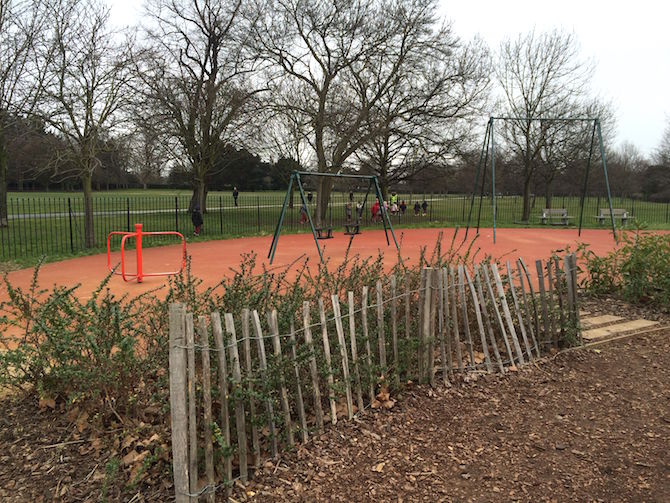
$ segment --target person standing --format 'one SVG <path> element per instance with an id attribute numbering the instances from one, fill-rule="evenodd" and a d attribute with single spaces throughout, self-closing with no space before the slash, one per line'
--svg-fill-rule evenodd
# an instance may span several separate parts
<path id="1" fill-rule="evenodd" d="M 399 207 L 400 210 L 402 215 L 404 215 L 406 211 L 407 207 L 407 206 L 404 200 L 402 200 Z"/>
<path id="2" fill-rule="evenodd" d="M 194 226 L 194 236 L 199 236 L 202 228 L 203 222 L 203 218 L 200 209 L 199 205 L 196 205 L 193 210 L 192 215 L 192 222 Z"/>
<path id="3" fill-rule="evenodd" d="M 424 200 L 421 206 L 423 211 L 422 215 L 425 216 L 427 215 L 428 204 L 426 200 Z"/>
<path id="4" fill-rule="evenodd" d="M 233 193 L 232 193 L 234 200 L 234 206 L 237 207 L 238 205 L 238 200 L 239 192 L 236 186 L 233 189 Z"/>

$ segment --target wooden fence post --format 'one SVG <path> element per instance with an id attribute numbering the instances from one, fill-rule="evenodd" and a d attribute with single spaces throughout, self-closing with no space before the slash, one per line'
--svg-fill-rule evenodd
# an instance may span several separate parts
<path id="1" fill-rule="evenodd" d="M 345 387 L 345 394 L 348 418 L 350 421 L 353 417 L 353 404 L 349 371 L 348 354 L 344 334 L 341 311 L 339 301 L 337 295 L 332 295 L 331 298 L 332 303 L 339 349 L 341 358 L 343 374 L 343 379 Z"/>
<path id="2" fill-rule="evenodd" d="M 482 348 L 485 359 L 485 365 L 488 372 L 493 372 L 493 367 L 491 361 L 485 334 L 480 305 L 472 280 L 467 269 L 464 268 L 465 279 L 466 279 L 472 298 L 479 331 Z"/>
<path id="3" fill-rule="evenodd" d="M 189 490 L 192 495 L 198 492 L 198 471 L 197 454 L 198 450 L 197 441 L 196 383 L 195 370 L 195 355 L 194 322 L 192 313 L 187 313 L 185 320 L 186 339 L 188 366 L 188 416 L 189 438 Z M 197 496 L 191 496 L 191 501 L 197 501 Z"/>
<path id="4" fill-rule="evenodd" d="M 397 323 L 397 304 L 396 281 L 396 277 L 394 273 L 390 278 L 391 300 L 391 329 L 392 341 L 393 363 L 393 367 L 396 377 L 396 381 L 399 381 L 399 367 L 398 346 Z"/>
<path id="5" fill-rule="evenodd" d="M 210 316 L 212 324 L 212 330 L 217 351 L 219 396 L 220 404 L 221 428 L 224 438 L 225 448 L 232 451 L 230 430 L 228 373 L 226 352 L 223 337 L 223 331 L 220 316 L 218 312 L 212 312 Z M 232 479 L 232 462 L 231 453 L 224 453 L 224 482 L 231 483 Z M 231 492 L 228 487 L 227 492 Z"/>
<path id="6" fill-rule="evenodd" d="M 538 329 L 538 320 L 533 289 L 529 277 L 524 267 L 522 271 L 522 263 L 521 259 L 517 259 L 517 268 L 519 276 L 519 281 L 523 299 L 524 309 L 528 322 L 527 324 L 535 350 L 537 357 L 540 357 L 540 351 L 537 339 L 535 334 Z M 532 319 L 523 279 L 524 271 L 529 284 L 529 291 L 532 298 L 534 316 Z"/>
<path id="7" fill-rule="evenodd" d="M 453 380 L 453 368 L 452 345 L 452 319 L 450 313 L 450 287 L 448 269 L 444 266 L 441 271 L 443 279 L 444 309 L 445 307 L 445 332 L 446 342 L 447 362 L 449 378 Z"/>
<path id="8" fill-rule="evenodd" d="M 519 364 L 525 364 L 525 360 L 520 346 L 507 301 L 499 272 L 496 264 L 492 262 L 491 267 L 493 273 L 504 314 L 507 324 L 518 359 Z"/>
<path id="9" fill-rule="evenodd" d="M 202 375 L 203 409 L 203 434 L 205 445 L 205 466 L 208 488 L 206 492 L 206 498 L 208 502 L 214 503 L 215 499 L 215 483 L 213 453 L 212 434 L 212 423 L 211 376 L 209 346 L 209 340 L 206 317 L 204 316 L 198 316 L 198 331 L 201 343 Z"/>
<path id="10" fill-rule="evenodd" d="M 385 379 L 388 379 L 387 372 L 386 347 L 384 324 L 384 309 L 383 298 L 382 283 L 379 279 L 376 284 L 377 310 L 378 345 L 380 366 Z"/>
<path id="11" fill-rule="evenodd" d="M 250 341 L 250 311 L 247 307 L 242 310 L 242 332 L 245 366 L 249 398 L 249 408 L 250 410 L 249 417 L 251 425 L 252 445 L 254 460 L 254 468 L 257 469 L 260 467 L 260 449 L 258 429 L 255 419 L 256 415 L 256 404 L 254 396 L 254 390 L 251 352 Z"/>
<path id="12" fill-rule="evenodd" d="M 449 370 L 447 366 L 447 359 L 445 339 L 445 326 L 444 315 L 445 311 L 444 300 L 444 295 L 445 291 L 444 286 L 444 280 L 443 269 L 437 267 L 436 271 L 438 288 L 438 325 L 437 329 L 439 334 L 440 350 L 441 362 L 443 378 L 443 384 L 445 387 L 450 386 L 449 375 Z"/>
<path id="13" fill-rule="evenodd" d="M 552 264 L 550 259 L 546 263 L 547 277 L 547 286 L 549 315 L 551 330 L 551 336 L 550 340 L 553 341 L 555 347 L 559 346 L 558 345 L 558 333 L 556 327 L 554 300 L 554 289 L 552 269 Z"/>
<path id="14" fill-rule="evenodd" d="M 362 413 L 364 409 L 364 405 L 360 373 L 360 367 L 358 358 L 357 347 L 355 323 L 355 311 L 354 292 L 349 290 L 348 295 L 348 309 L 349 327 L 351 350 L 352 361 L 354 369 L 354 374 L 355 388 L 357 400 L 357 406 L 360 413 Z"/>
<path id="15" fill-rule="evenodd" d="M 479 267 L 475 265 L 474 273 L 475 279 L 475 283 L 483 317 L 491 345 L 493 349 L 496 362 L 501 373 L 505 374 L 505 369 L 500 355 L 499 350 L 491 322 L 482 286 Z"/>
<path id="16" fill-rule="evenodd" d="M 490 301 L 494 309 L 494 312 L 498 326 L 501 332 L 507 355 L 509 359 L 510 365 L 514 365 L 514 358 L 507 334 L 500 310 L 497 303 L 497 298 L 494 293 L 488 270 L 488 265 L 484 263 L 481 269 L 483 274 L 486 287 L 485 293 L 487 293 Z"/>
<path id="17" fill-rule="evenodd" d="M 318 369 L 316 359 L 315 351 L 311 329 L 311 324 L 310 303 L 307 301 L 303 301 L 303 315 L 304 337 L 310 353 L 310 372 L 312 380 L 312 385 L 315 413 L 316 425 L 319 432 L 323 431 L 324 424 L 318 375 Z"/>
<path id="18" fill-rule="evenodd" d="M 469 321 L 465 291 L 464 267 L 462 264 L 458 266 L 458 282 L 461 304 L 464 330 L 467 348 L 470 359 L 470 364 L 474 369 L 476 365 L 474 357 L 472 338 L 469 325 Z"/>
<path id="19" fill-rule="evenodd" d="M 255 309 L 252 313 L 252 317 L 256 335 L 259 355 L 259 364 L 261 379 L 266 383 L 267 371 L 267 362 L 264 338 L 258 312 Z M 273 458 L 276 458 L 278 454 L 278 443 L 274 418 L 274 409 L 272 400 L 269 396 L 266 400 L 266 409 L 268 420 L 268 424 L 271 440 L 271 451 Z"/>
<path id="20" fill-rule="evenodd" d="M 417 359 L 418 363 L 417 367 L 418 379 L 420 382 L 424 376 L 424 354 L 425 350 L 424 346 L 425 340 L 424 316 L 425 310 L 425 298 L 426 290 L 425 286 L 426 280 L 426 268 L 421 268 L 418 297 L 419 299 L 417 308 L 418 310 L 418 334 Z"/>
<path id="21" fill-rule="evenodd" d="M 453 266 L 449 265 L 449 269 L 451 284 L 451 295 L 453 322 L 453 331 L 457 361 L 459 371 L 463 371 L 464 368 L 462 352 L 460 342 L 457 295 L 457 283 L 455 277 L 455 272 Z"/>
<path id="22" fill-rule="evenodd" d="M 507 261 L 506 266 L 509 286 L 518 322 L 527 356 L 529 361 L 533 361 L 533 357 L 527 334 L 525 324 L 516 293 L 511 266 L 509 261 Z"/>
<path id="23" fill-rule="evenodd" d="M 369 396 L 370 403 L 373 403 L 375 399 L 374 383 L 372 364 L 371 348 L 369 336 L 367 312 L 368 304 L 368 287 L 363 285 L 362 294 L 362 321 L 363 337 L 365 342 L 366 358 L 368 368 Z"/>
<path id="24" fill-rule="evenodd" d="M 290 326 L 290 331 L 289 340 L 291 347 L 291 353 L 296 381 L 296 399 L 299 418 L 301 429 L 301 434 L 303 443 L 308 443 L 308 432 L 305 409 L 304 404 L 300 380 L 300 373 L 297 358 L 297 353 L 295 331 L 294 323 L 291 319 Z"/>
<path id="25" fill-rule="evenodd" d="M 240 477 L 243 482 L 247 482 L 248 476 L 247 443 L 244 404 L 243 400 L 236 398 L 235 403 L 236 427 L 238 443 L 238 453 L 240 473 Z M 224 318 L 227 333 L 230 335 L 231 342 L 229 355 L 232 369 L 232 378 L 234 389 L 241 390 L 241 369 L 238 350 L 236 332 L 232 313 L 225 313 Z"/>
<path id="26" fill-rule="evenodd" d="M 323 300 L 319 298 L 319 311 L 322 330 L 322 338 L 324 349 L 324 355 L 328 373 L 327 376 L 328 392 L 331 415 L 331 424 L 335 425 L 337 421 L 337 410 L 334 385 L 334 377 L 333 373 L 329 339 L 328 340 L 327 322 Z"/>
<path id="27" fill-rule="evenodd" d="M 563 288 L 564 284 L 561 277 L 561 270 L 558 256 L 554 255 L 553 260 L 555 269 L 555 273 L 556 289 L 559 313 L 560 326 L 560 330 L 561 338 L 564 339 L 565 337 L 565 319 L 563 293 Z"/>
<path id="28" fill-rule="evenodd" d="M 295 445 L 293 428 L 291 416 L 285 377 L 283 370 L 283 361 L 277 315 L 276 309 L 273 309 L 268 315 L 268 321 L 272 335 L 272 340 L 275 358 L 279 367 L 280 389 L 280 399 L 282 406 L 284 417 L 284 424 L 286 428 L 288 446 L 292 447 Z"/>
<path id="29" fill-rule="evenodd" d="M 169 310 L 169 374 L 170 396 L 171 424 L 172 455 L 173 463 L 173 476 L 175 491 L 175 502 L 180 503 L 190 503 L 189 492 L 188 441 L 187 429 L 187 383 L 185 325 L 185 307 L 181 304 L 171 304 Z"/>
<path id="30" fill-rule="evenodd" d="M 539 292 L 541 305 L 543 322 L 544 328 L 543 351 L 546 352 L 551 344 L 550 336 L 551 336 L 547 306 L 545 287 L 544 282 L 544 270 L 541 260 L 536 260 L 536 266 L 538 277 Z"/>

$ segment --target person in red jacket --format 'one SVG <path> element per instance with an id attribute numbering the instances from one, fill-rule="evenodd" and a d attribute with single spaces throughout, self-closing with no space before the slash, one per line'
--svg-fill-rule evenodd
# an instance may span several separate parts
<path id="1" fill-rule="evenodd" d="M 372 207 L 371 208 L 372 221 L 376 223 L 379 219 L 380 205 L 378 198 L 376 200 Z"/>

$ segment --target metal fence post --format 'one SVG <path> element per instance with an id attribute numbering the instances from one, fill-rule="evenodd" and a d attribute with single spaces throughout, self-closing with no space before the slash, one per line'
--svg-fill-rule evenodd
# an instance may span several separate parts
<path id="1" fill-rule="evenodd" d="M 261 230 L 260 213 L 260 199 L 258 195 L 257 196 L 257 222 L 258 230 L 259 234 Z"/>
<path id="2" fill-rule="evenodd" d="M 69 222 L 70 242 L 71 248 L 71 252 L 74 253 L 73 238 L 73 228 L 72 215 L 71 200 L 68 196 L 68 206 Z"/>
<path id="3" fill-rule="evenodd" d="M 178 232 L 179 232 L 178 212 L 178 196 L 175 196 L 175 231 Z"/>
<path id="4" fill-rule="evenodd" d="M 129 198 L 126 199 L 127 213 L 127 232 L 130 232 L 130 205 Z"/>
<path id="5" fill-rule="evenodd" d="M 220 232 L 222 236 L 223 234 L 223 209 L 222 196 L 219 196 L 219 202 L 220 228 Z"/>

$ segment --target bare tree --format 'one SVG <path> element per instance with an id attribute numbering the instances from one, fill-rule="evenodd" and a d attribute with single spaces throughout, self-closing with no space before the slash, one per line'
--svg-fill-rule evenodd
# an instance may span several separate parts
<path id="1" fill-rule="evenodd" d="M 39 0 L 0 0 L 0 227 L 8 226 L 7 203 L 7 175 L 8 165 L 7 132 L 15 119 L 30 115 L 38 98 L 44 75 L 45 63 L 49 57 L 41 58 L 36 49 L 39 44 L 46 20 L 43 2 Z M 46 56 L 45 52 L 40 54 Z"/>
<path id="2" fill-rule="evenodd" d="M 654 162 L 658 164 L 663 166 L 670 167 L 670 119 L 669 119 L 664 131 L 660 142 L 658 148 L 654 151 L 653 158 Z"/>
<path id="3" fill-rule="evenodd" d="M 252 45 L 258 49 L 260 57 L 272 64 L 271 85 L 273 89 L 291 89 L 291 99 L 283 102 L 297 113 L 303 115 L 310 126 L 309 140 L 313 150 L 317 171 L 335 173 L 348 167 L 354 153 L 377 133 L 368 120 L 374 108 L 394 83 L 399 72 L 412 62 L 412 41 L 424 35 L 425 20 L 432 17 L 436 4 L 435 0 L 403 0 L 391 3 L 378 0 L 339 1 L 331 0 L 258 0 L 250 13 L 253 35 Z M 330 179 L 324 177 L 318 184 L 315 220 L 320 222 L 327 209 L 332 183 Z"/>
<path id="4" fill-rule="evenodd" d="M 156 123 L 162 125 L 161 133 L 176 140 L 180 148 L 180 154 L 188 159 L 192 171 L 194 190 L 191 205 L 198 204 L 206 212 L 206 178 L 214 172 L 217 157 L 230 145 L 245 144 L 246 134 L 250 131 L 248 114 L 256 96 L 264 88 L 256 84 L 251 77 L 255 70 L 255 62 L 249 58 L 242 40 L 245 35 L 240 23 L 241 0 L 156 0 L 149 4 L 149 12 L 153 21 L 146 31 L 150 45 L 138 64 L 138 72 L 144 84 L 145 98 L 155 112 Z"/>
<path id="5" fill-rule="evenodd" d="M 129 45 L 119 41 L 118 35 L 109 28 L 109 9 L 95 0 L 54 0 L 50 6 L 50 18 L 53 25 L 51 32 L 54 56 L 50 66 L 40 111 L 46 123 L 61 136 L 66 145 L 58 162 L 59 169 L 55 176 L 62 179 L 74 176 L 81 184 L 84 196 L 84 233 L 86 247 L 95 247 L 92 189 L 93 174 L 100 165 L 99 150 L 102 141 L 125 121 L 121 112 L 128 99 L 128 87 L 132 74 Z"/>
<path id="6" fill-rule="evenodd" d="M 356 155 L 365 170 L 378 176 L 383 196 L 389 185 L 412 179 L 427 167 L 442 162 L 448 157 L 454 158 L 466 145 L 471 129 L 468 124 L 483 107 L 487 100 L 490 70 L 488 50 L 478 39 L 466 45 L 456 37 L 449 26 L 437 26 L 438 20 L 429 10 L 420 21 L 424 28 L 423 34 L 408 41 L 411 60 L 399 70 L 395 79 L 370 113 L 368 121 L 374 133 L 370 140 L 363 145 Z"/>
<path id="7" fill-rule="evenodd" d="M 584 109 L 580 105 L 588 93 L 587 85 L 592 69 L 590 63 L 580 59 L 579 48 L 575 36 L 557 31 L 539 34 L 534 31 L 513 40 L 509 39 L 501 44 L 496 67 L 496 76 L 503 92 L 503 114 L 521 119 L 504 122 L 503 131 L 512 150 L 521 161 L 520 175 L 523 182 L 523 200 L 522 221 L 528 221 L 530 217 L 530 195 L 533 176 L 540 162 L 540 156 L 552 133 L 559 131 L 550 121 L 538 121 L 530 119 L 572 117 Z"/>

